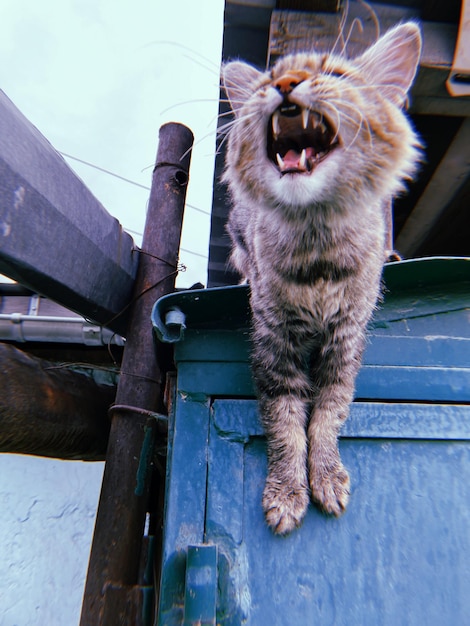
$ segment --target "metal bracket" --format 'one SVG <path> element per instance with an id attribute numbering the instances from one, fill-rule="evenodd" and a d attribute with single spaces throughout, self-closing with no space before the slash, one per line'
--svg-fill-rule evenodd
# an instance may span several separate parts
<path id="1" fill-rule="evenodd" d="M 217 545 L 205 545 L 188 546 L 187 557 L 184 615 L 183 626 L 216 626 L 217 574 Z"/>

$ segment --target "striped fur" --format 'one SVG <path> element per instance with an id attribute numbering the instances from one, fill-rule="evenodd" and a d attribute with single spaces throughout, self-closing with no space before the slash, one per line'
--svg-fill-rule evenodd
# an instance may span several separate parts
<path id="1" fill-rule="evenodd" d="M 381 209 L 387 199 L 399 192 L 414 172 L 419 155 L 418 140 L 401 109 L 416 70 L 420 48 L 419 28 L 410 22 L 391 30 L 358 59 L 312 53 L 288 56 L 280 60 L 270 72 L 261 72 L 238 61 L 224 66 L 224 84 L 236 116 L 229 132 L 225 176 L 234 202 L 227 227 L 233 243 L 231 263 L 250 284 L 253 325 L 252 368 L 258 391 L 260 411 L 268 442 L 268 474 L 262 503 L 268 524 L 279 534 L 288 533 L 301 523 L 311 497 L 326 513 L 341 515 L 349 498 L 349 478 L 338 453 L 337 436 L 348 412 L 364 345 L 365 329 L 379 295 L 384 252 L 384 216 Z M 307 130 L 297 130 L 302 121 L 308 110 Z M 284 152 L 274 158 L 276 148 Z"/>

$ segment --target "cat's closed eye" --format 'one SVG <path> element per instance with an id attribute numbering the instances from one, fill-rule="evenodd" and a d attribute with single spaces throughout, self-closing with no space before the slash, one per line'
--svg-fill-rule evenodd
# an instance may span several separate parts
<path id="1" fill-rule="evenodd" d="M 330 70 L 325 73 L 329 76 L 336 77 L 342 77 L 346 74 L 342 71 L 338 70 Z"/>

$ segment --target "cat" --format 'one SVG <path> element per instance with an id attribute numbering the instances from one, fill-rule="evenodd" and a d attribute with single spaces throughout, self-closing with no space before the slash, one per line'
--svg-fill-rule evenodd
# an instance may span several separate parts
<path id="1" fill-rule="evenodd" d="M 252 371 L 257 390 L 260 415 L 267 439 L 268 471 L 262 502 L 267 523 L 276 534 L 285 535 L 302 524 L 310 498 L 326 513 L 338 516 L 346 510 L 351 482 L 338 452 L 338 433 L 348 414 L 365 341 L 365 330 L 380 295 L 382 270 L 385 254 L 385 219 L 382 207 L 404 187 L 404 182 L 415 174 L 421 151 L 420 142 L 402 109 L 417 69 L 421 46 L 420 29 L 414 22 L 395 26 L 357 58 L 313 52 L 293 54 L 279 59 L 271 70 L 262 72 L 240 60 L 224 64 L 221 77 L 234 115 L 227 137 L 226 167 L 222 178 L 228 185 L 232 205 L 227 226 L 232 243 L 231 264 L 249 282 L 252 319 Z"/>

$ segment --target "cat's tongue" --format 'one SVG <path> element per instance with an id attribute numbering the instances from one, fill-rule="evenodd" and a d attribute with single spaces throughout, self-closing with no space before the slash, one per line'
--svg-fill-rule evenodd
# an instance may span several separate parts
<path id="1" fill-rule="evenodd" d="M 285 168 L 294 169 L 298 168 L 300 160 L 301 155 L 296 151 L 291 149 L 283 156 L 283 160 Z"/>
<path id="2" fill-rule="evenodd" d="M 310 170 L 311 166 L 311 159 L 315 157 L 315 150 L 311 147 L 307 147 L 302 150 L 302 154 L 293 149 L 289 149 L 282 158 L 282 171 L 291 171 L 306 172 Z"/>

